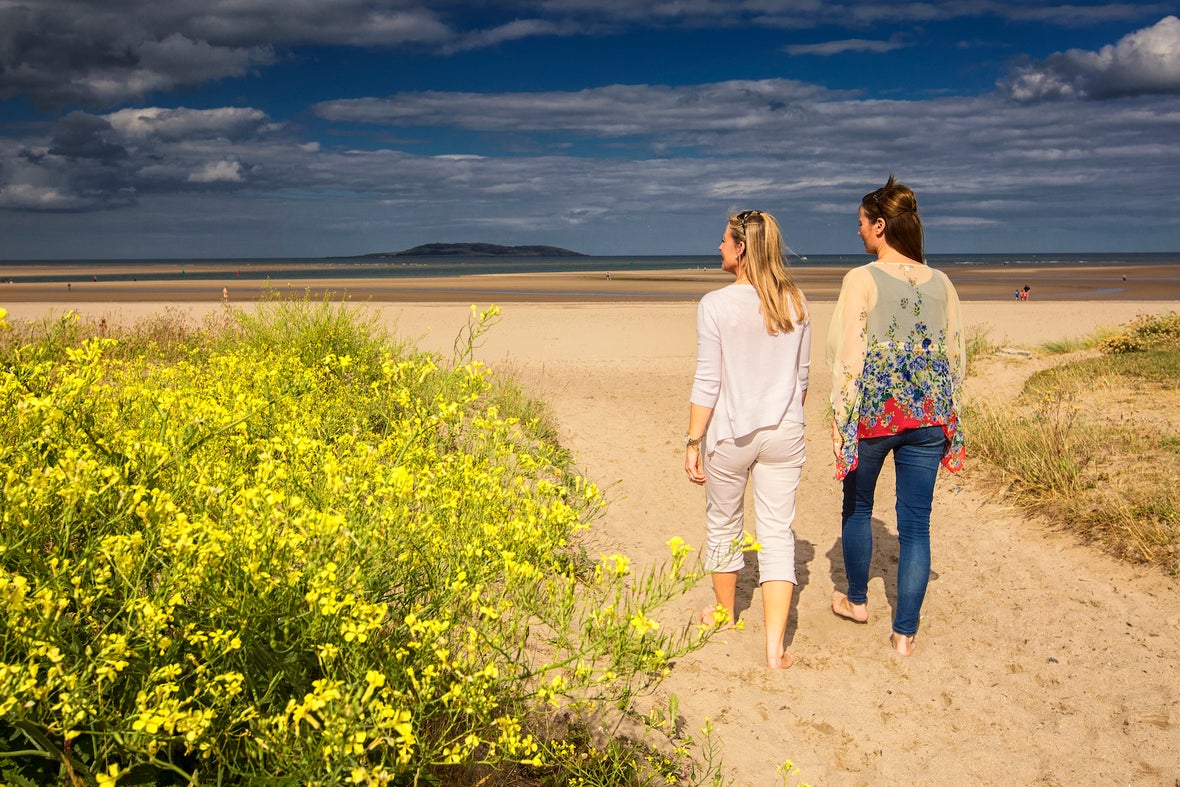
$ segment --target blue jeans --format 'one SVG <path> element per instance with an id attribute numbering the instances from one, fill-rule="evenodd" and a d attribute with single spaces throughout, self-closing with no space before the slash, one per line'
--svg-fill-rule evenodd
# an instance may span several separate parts
<path id="1" fill-rule="evenodd" d="M 947 439 L 940 425 L 907 430 L 894 435 L 858 440 L 858 466 L 843 480 L 842 546 L 848 585 L 847 596 L 853 604 L 867 604 L 867 589 L 873 545 L 871 522 L 877 480 L 887 455 L 893 451 L 896 476 L 896 513 L 900 550 L 897 581 L 897 598 L 893 627 L 896 633 L 908 636 L 916 634 L 930 571 L 930 549 L 929 526 L 934 484 Z"/>

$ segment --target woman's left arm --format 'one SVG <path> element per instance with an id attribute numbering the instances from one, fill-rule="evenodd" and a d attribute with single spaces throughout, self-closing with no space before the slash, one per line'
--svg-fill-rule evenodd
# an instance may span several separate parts
<path id="1" fill-rule="evenodd" d="M 945 277 L 946 287 L 947 317 L 947 353 L 953 378 L 956 382 L 955 390 L 956 398 L 958 394 L 958 386 L 962 384 L 966 373 L 965 329 L 960 301 L 955 288 L 949 277 Z"/>
<path id="2" fill-rule="evenodd" d="M 809 385 L 811 358 L 811 322 L 809 318 L 803 322 L 797 374 L 801 391 L 801 404 L 805 404 Z"/>

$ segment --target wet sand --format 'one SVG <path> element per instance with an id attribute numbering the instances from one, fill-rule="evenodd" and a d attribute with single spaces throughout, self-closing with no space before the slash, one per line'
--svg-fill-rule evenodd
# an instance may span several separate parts
<path id="1" fill-rule="evenodd" d="M 195 302 L 220 301 L 224 287 L 233 302 L 257 300 L 268 289 L 287 294 L 340 297 L 381 303 L 416 302 L 552 302 L 691 301 L 731 281 L 722 270 L 644 271 L 589 272 L 494 274 L 447 277 L 298 278 L 264 279 L 265 268 L 242 266 L 246 279 L 224 265 L 207 264 L 207 270 L 190 264 L 188 271 L 225 274 L 217 277 L 142 281 L 92 280 L 88 270 L 53 267 L 19 269 L 22 275 L 48 270 L 57 275 L 77 272 L 78 280 L 68 283 L 0 283 L 0 303 Z M 963 300 L 1015 300 L 1014 291 L 1029 285 L 1032 300 L 1121 301 L 1180 300 L 1180 264 L 1132 266 L 987 266 L 947 269 Z M 798 266 L 791 268 L 793 276 L 812 301 L 835 300 L 846 268 Z M 106 268 L 102 275 L 115 275 L 116 269 Z"/>

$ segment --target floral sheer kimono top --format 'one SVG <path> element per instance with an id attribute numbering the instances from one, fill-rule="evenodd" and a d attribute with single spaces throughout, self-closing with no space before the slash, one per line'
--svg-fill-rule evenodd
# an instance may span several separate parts
<path id="1" fill-rule="evenodd" d="M 851 270 L 845 275 L 828 338 L 827 359 L 834 372 L 832 402 L 836 428 L 843 442 L 836 461 L 836 478 L 841 479 L 857 467 L 857 439 L 896 434 L 907 429 L 941 425 L 948 439 L 941 463 L 952 473 L 962 468 L 964 457 L 964 437 L 959 425 L 960 388 L 966 369 L 961 313 L 958 295 L 948 278 L 940 271 L 919 265 L 901 266 L 874 262 Z"/>

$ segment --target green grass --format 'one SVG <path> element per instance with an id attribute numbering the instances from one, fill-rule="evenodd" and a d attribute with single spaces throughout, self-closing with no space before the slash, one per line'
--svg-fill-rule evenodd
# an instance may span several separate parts
<path id="1" fill-rule="evenodd" d="M 1129 353 L 1093 357 L 1037 372 L 1027 381 L 1025 390 L 1033 395 L 1060 388 L 1092 386 L 1095 380 L 1118 378 L 1128 383 L 1151 384 L 1167 389 L 1176 389 L 1180 382 L 1180 353 L 1175 349 L 1155 349 Z"/>
<path id="2" fill-rule="evenodd" d="M 1044 342 L 1038 347 L 1042 352 L 1048 354 L 1062 354 L 1098 348 L 1107 340 L 1118 333 L 1118 328 L 1104 326 L 1096 329 L 1090 333 L 1082 336 Z"/>
<path id="3" fill-rule="evenodd" d="M 1180 345 L 1172 328 L 1174 316 L 1142 318 L 1102 339 L 1103 355 L 1063 364 L 1031 375 L 1017 401 L 1000 405 L 975 403 L 966 410 L 970 452 L 996 467 L 995 479 L 1013 500 L 1116 556 L 1132 562 L 1152 564 L 1173 575 L 1180 573 L 1180 436 L 1170 424 L 1180 386 Z"/>

